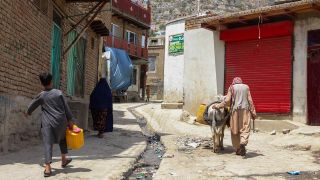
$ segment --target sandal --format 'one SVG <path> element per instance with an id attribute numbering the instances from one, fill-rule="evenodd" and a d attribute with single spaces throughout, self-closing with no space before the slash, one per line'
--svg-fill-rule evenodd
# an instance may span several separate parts
<path id="1" fill-rule="evenodd" d="M 71 159 L 67 159 L 65 163 L 60 166 L 63 168 L 64 168 L 73 160 Z"/>
<path id="2" fill-rule="evenodd" d="M 50 177 L 52 173 L 51 171 L 47 172 L 46 171 L 45 169 L 44 171 L 44 177 Z"/>
<path id="3" fill-rule="evenodd" d="M 240 145 L 240 148 L 239 155 L 244 156 L 246 155 L 246 150 L 245 145 Z"/>

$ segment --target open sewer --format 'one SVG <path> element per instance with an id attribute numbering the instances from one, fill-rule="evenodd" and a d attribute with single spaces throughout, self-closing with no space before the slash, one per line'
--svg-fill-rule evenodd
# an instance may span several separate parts
<path id="1" fill-rule="evenodd" d="M 129 180 L 143 179 L 148 180 L 153 178 L 161 162 L 162 158 L 165 153 L 165 148 L 161 142 L 160 141 L 160 136 L 154 132 L 151 127 L 147 124 L 146 120 L 142 117 L 137 117 L 137 120 L 141 128 L 142 132 L 147 139 L 147 147 L 145 151 L 141 155 L 139 159 L 135 164 L 132 171 L 128 176 L 126 179 Z M 136 117 L 137 112 L 134 112 L 134 113 Z M 134 111 L 131 108 L 131 112 Z"/>

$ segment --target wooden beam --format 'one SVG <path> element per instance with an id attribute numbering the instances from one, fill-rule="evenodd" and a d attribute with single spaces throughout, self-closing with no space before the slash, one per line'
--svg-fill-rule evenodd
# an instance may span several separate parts
<path id="1" fill-rule="evenodd" d="M 312 8 L 318 11 L 320 11 L 320 6 L 316 4 L 312 4 Z"/>
<path id="2" fill-rule="evenodd" d="M 91 23 L 93 22 L 95 18 L 105 5 L 108 1 L 106 0 L 104 1 L 103 1 L 99 7 L 98 6 L 97 10 L 90 19 L 85 26 L 78 35 L 75 39 L 67 48 L 63 53 L 63 55 L 64 57 L 66 53 L 71 49 L 74 44 L 78 42 L 78 41 L 82 36 Z"/>
<path id="3" fill-rule="evenodd" d="M 63 35 L 66 36 L 72 31 L 80 24 L 94 11 L 97 7 L 103 3 L 102 1 L 98 3 L 87 13 L 87 14 L 80 19 L 80 21 L 79 21 L 73 26 L 72 27 L 68 32 Z"/>
<path id="4" fill-rule="evenodd" d="M 103 2 L 103 0 L 66 0 L 67 3 L 70 3 L 81 2 L 79 3 L 84 2 Z"/>
<path id="5" fill-rule="evenodd" d="M 286 16 L 291 18 L 294 19 L 296 18 L 297 14 L 292 12 L 284 15 L 286 15 Z"/>
<path id="6" fill-rule="evenodd" d="M 238 21 L 243 24 L 248 24 L 245 20 L 245 18 L 243 17 L 239 17 L 239 20 Z"/>

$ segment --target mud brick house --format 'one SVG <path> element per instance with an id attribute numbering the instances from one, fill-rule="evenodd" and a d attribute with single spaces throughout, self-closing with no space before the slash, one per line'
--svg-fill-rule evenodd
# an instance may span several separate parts
<path id="1" fill-rule="evenodd" d="M 22 147 L 38 142 L 40 130 L 39 110 L 28 119 L 23 116 L 23 113 L 26 109 L 32 98 L 42 90 L 41 86 L 38 79 L 38 74 L 42 72 L 51 72 L 54 77 L 53 83 L 55 88 L 61 89 L 67 96 L 73 112 L 82 127 L 86 129 L 88 116 L 88 98 L 97 81 L 98 63 L 102 47 L 102 37 L 108 35 L 108 30 L 107 26 L 110 20 L 107 11 L 110 2 L 106 0 L 9 0 L 1 0 L 0 5 L 0 116 L 0 152 L 13 151 Z"/>
<path id="2" fill-rule="evenodd" d="M 110 27 L 110 35 L 104 39 L 104 45 L 107 47 L 125 50 L 129 56 L 132 62 L 133 66 L 133 70 L 132 85 L 127 89 L 128 96 L 128 100 L 135 101 L 139 100 L 140 98 L 144 96 L 146 80 L 146 76 L 148 59 L 148 48 L 147 50 L 148 35 L 151 24 L 151 9 L 149 4 L 144 6 L 135 2 L 131 0 L 111 0 L 111 15 L 112 17 Z"/>
<path id="3" fill-rule="evenodd" d="M 155 37 L 150 37 L 148 41 L 148 51 L 149 57 L 148 62 L 147 80 L 146 85 L 150 86 L 150 100 L 163 100 L 163 96 L 164 76 L 164 71 L 165 41 L 165 36 L 159 36 Z"/>
<path id="4" fill-rule="evenodd" d="M 222 94 L 226 92 L 234 77 L 239 76 L 250 86 L 257 112 L 261 115 L 275 115 L 312 125 L 320 125 L 320 81 L 319 77 L 320 61 L 320 0 L 288 0 L 280 1 L 273 5 L 240 12 L 193 18 L 186 21 L 185 40 L 185 51 L 190 53 L 185 55 L 184 78 L 185 79 L 184 90 L 185 97 L 184 102 L 184 109 L 195 115 L 198 106 L 210 95 Z M 197 98 L 191 95 L 198 94 Z"/>

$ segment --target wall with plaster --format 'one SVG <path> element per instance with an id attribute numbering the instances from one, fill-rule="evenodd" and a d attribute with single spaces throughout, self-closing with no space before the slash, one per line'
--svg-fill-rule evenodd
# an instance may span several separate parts
<path id="1" fill-rule="evenodd" d="M 184 60 L 184 54 L 176 56 L 170 55 L 169 54 L 169 37 L 173 35 L 184 33 L 185 29 L 185 21 L 183 20 L 178 20 L 180 21 L 175 21 L 168 24 L 167 24 L 166 28 L 165 47 L 165 54 L 164 75 L 164 102 L 167 103 L 179 103 L 183 102 L 183 82 Z"/>
<path id="2" fill-rule="evenodd" d="M 293 120 L 305 123 L 307 122 L 307 63 L 307 41 L 308 31 L 313 30 L 320 29 L 320 17 L 316 14 L 306 14 L 299 16 L 295 22 L 294 31 L 294 50 L 293 73 Z"/>
<path id="3" fill-rule="evenodd" d="M 224 42 L 219 40 L 219 32 L 206 29 L 202 28 L 197 29 L 189 30 L 185 32 L 185 45 L 184 68 L 184 85 L 183 83 L 185 97 L 184 98 L 184 110 L 188 111 L 193 115 L 195 115 L 200 104 L 205 103 L 205 104 L 214 101 L 214 97 L 219 94 L 223 94 L 224 80 Z"/>

